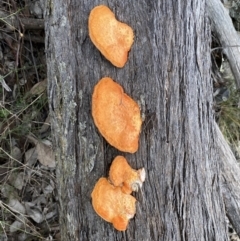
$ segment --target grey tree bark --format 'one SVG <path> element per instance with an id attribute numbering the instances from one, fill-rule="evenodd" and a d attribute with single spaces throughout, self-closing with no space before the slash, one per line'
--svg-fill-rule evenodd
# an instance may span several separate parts
<path id="1" fill-rule="evenodd" d="M 216 124 L 217 137 L 217 141 L 219 148 L 221 167 L 221 180 L 223 192 L 224 201 L 226 210 L 226 214 L 239 237 L 240 237 L 240 178 L 239 174 L 240 172 L 240 168 L 239 163 L 237 163 L 236 159 L 227 143 L 226 142 L 222 134 L 217 125 Z"/>
<path id="2" fill-rule="evenodd" d="M 139 240 L 169 240 L 173 241 L 186 240 L 196 241 L 205 240 L 228 240 L 225 219 L 225 210 L 221 177 L 221 165 L 212 106 L 212 84 L 210 78 L 210 27 L 206 12 L 204 0 L 152 1 L 147 0 L 131 1 L 113 0 L 109 1 L 89 0 L 50 0 L 47 7 L 46 36 L 46 43 L 48 74 L 48 91 L 52 121 L 53 140 L 56 152 L 60 215 L 62 240 L 110 240 Z M 126 93 L 139 102 L 145 118 L 141 134 L 139 151 L 134 154 L 121 153 L 106 143 L 94 125 L 91 115 L 91 97 L 95 83 L 104 76 L 109 76 L 122 85 Z M 107 176 L 111 162 L 118 153 L 125 156 L 134 168 L 146 167 L 147 177 L 141 193 L 135 194 L 138 201 L 137 212 L 126 232 L 118 232 L 109 224 L 96 215 L 91 205 L 91 192 L 97 180 L 102 176 Z M 134 29 L 135 39 L 128 61 L 124 68 L 118 70 L 108 62 L 93 45 L 88 36 L 88 16 L 93 6 L 104 4 L 110 7 L 116 15 L 117 19 L 128 24 Z"/>

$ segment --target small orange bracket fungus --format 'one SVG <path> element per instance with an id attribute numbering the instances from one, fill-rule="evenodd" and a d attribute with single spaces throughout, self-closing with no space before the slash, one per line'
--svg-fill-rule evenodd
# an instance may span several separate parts
<path id="1" fill-rule="evenodd" d="M 89 30 L 89 34 L 91 39 L 94 44 L 105 57 L 107 59 L 115 66 L 121 68 L 125 65 L 128 56 L 128 52 L 130 49 L 133 43 L 134 34 L 132 28 L 126 24 L 121 22 L 117 21 L 113 12 L 106 6 L 101 5 L 94 8 L 91 12 L 89 18 L 88 24 Z"/>
<path id="2" fill-rule="evenodd" d="M 127 160 L 122 156 L 117 156 L 114 160 L 110 168 L 109 177 L 110 181 L 106 178 L 100 178 L 97 183 L 96 183 L 91 195 L 92 199 L 92 204 L 94 209 L 98 215 L 108 222 L 111 222 L 116 229 L 120 231 L 125 231 L 127 227 L 129 220 L 135 216 L 136 210 L 135 203 L 136 199 L 131 195 L 132 191 L 138 191 L 145 179 L 145 172 L 144 168 L 137 170 L 132 169 L 127 162 Z"/>
<path id="3" fill-rule="evenodd" d="M 131 168 L 126 159 L 122 156 L 117 156 L 113 161 L 110 168 L 109 177 L 110 180 L 113 185 L 121 187 L 122 191 L 127 194 L 131 194 L 133 190 L 134 191 L 138 191 L 142 186 L 142 184 L 145 180 L 146 175 L 144 167 L 138 170 L 136 170 Z"/>
<path id="4" fill-rule="evenodd" d="M 136 210 L 135 204 L 136 200 L 133 196 L 123 193 L 120 187 L 116 187 L 109 183 L 106 178 L 100 178 L 96 184 L 93 191 L 91 195 L 92 197 L 92 204 L 94 209 L 98 215 L 108 222 L 111 222 L 116 229 L 120 231 L 125 231 L 127 227 L 129 220 L 134 217 Z"/>
<path id="5" fill-rule="evenodd" d="M 122 91 L 124 89 L 110 78 L 106 77 L 101 79 L 95 87 L 92 97 L 92 115 L 95 123 L 98 129 L 103 136 L 110 144 L 116 148 L 121 151 L 132 153 L 136 152 L 138 149 L 138 144 L 139 136 L 141 129 L 142 119 L 141 121 L 140 109 L 137 103 Z"/>

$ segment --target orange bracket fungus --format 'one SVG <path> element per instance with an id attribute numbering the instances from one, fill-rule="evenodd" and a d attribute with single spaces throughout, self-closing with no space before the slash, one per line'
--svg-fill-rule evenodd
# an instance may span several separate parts
<path id="1" fill-rule="evenodd" d="M 137 170 L 132 169 L 123 156 L 117 156 L 114 160 L 110 168 L 109 176 L 109 180 L 106 178 L 100 178 L 97 183 L 96 183 L 91 195 L 92 199 L 92 204 L 94 209 L 98 215 L 108 222 L 111 222 L 116 229 L 120 231 L 125 231 L 127 227 L 129 220 L 135 216 L 136 210 L 135 203 L 136 199 L 131 195 L 132 191 L 138 191 L 145 179 L 145 172 L 144 168 Z"/>
<path id="2" fill-rule="evenodd" d="M 132 153 L 136 152 L 138 149 L 138 144 L 139 136 L 141 129 L 142 119 L 141 121 L 140 109 L 137 103 L 122 91 L 124 89 L 110 78 L 106 77 L 101 79 L 95 87 L 92 97 L 92 114 L 95 124 L 100 132 L 103 136 L 110 144 L 116 148 L 121 151 Z"/>
<path id="3" fill-rule="evenodd" d="M 91 12 L 89 18 L 88 24 L 89 30 L 89 34 L 91 39 L 94 44 L 105 57 L 107 59 L 115 66 L 121 68 L 125 65 L 128 56 L 128 52 L 133 44 L 133 40 L 134 36 L 132 28 L 126 24 L 121 22 L 117 21 L 113 12 L 106 6 L 101 5 L 94 8 Z"/>
<path id="4" fill-rule="evenodd" d="M 122 188 L 122 192 L 126 193 L 127 194 L 131 194 L 133 190 L 134 191 L 138 191 L 138 189 L 142 187 L 142 184 L 145 180 L 145 176 L 146 176 L 144 167 L 138 170 L 136 170 L 131 168 L 126 159 L 122 156 L 117 156 L 113 161 L 111 167 L 110 166 L 109 178 L 111 182 L 114 186 L 118 186 Z"/>
<path id="5" fill-rule="evenodd" d="M 136 210 L 135 204 L 136 200 L 133 196 L 123 193 L 120 187 L 116 187 L 109 183 L 109 181 L 105 178 L 100 178 L 96 184 L 93 191 L 91 195 L 92 197 L 92 204 L 94 209 L 98 215 L 108 222 L 111 222 L 116 229 L 120 231 L 125 231 L 127 227 L 129 220 L 134 217 Z"/>

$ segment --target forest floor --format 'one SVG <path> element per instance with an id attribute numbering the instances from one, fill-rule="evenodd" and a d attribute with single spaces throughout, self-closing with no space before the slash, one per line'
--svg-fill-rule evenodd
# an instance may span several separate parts
<path id="1" fill-rule="evenodd" d="M 46 240 L 61 240 L 58 219 L 58 199 L 56 187 L 55 168 L 55 161 L 51 143 L 51 132 L 47 93 L 47 71 L 45 55 L 44 8 L 45 0 L 3 0 L 0 4 L 0 211 L 0 241 L 11 240 L 25 241 Z M 229 66 L 221 49 L 212 52 L 213 68 L 213 94 L 215 106 L 216 119 L 221 129 L 237 158 L 240 159 L 240 102 L 239 93 L 236 89 Z M 240 241 L 230 226 L 231 241 Z M 230 0 L 227 6 L 231 13 L 232 9 L 237 7 Z M 213 44 L 212 48 L 219 47 L 217 39 L 213 35 Z M 234 21 L 240 26 L 240 19 L 235 17 Z"/>

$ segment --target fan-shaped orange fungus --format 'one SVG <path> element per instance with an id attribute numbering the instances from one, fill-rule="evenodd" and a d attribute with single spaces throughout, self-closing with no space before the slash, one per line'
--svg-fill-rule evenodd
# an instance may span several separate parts
<path id="1" fill-rule="evenodd" d="M 140 109 L 137 103 L 122 91 L 124 89 L 110 78 L 106 77 L 100 80 L 95 87 L 92 97 L 92 114 L 95 124 L 100 132 L 103 136 L 110 144 L 116 148 L 121 151 L 132 153 L 136 152 L 138 148 L 138 144 L 139 136 L 141 129 L 142 119 L 141 121 Z"/>
<path id="2" fill-rule="evenodd" d="M 117 21 L 113 12 L 106 6 L 101 5 L 92 9 L 90 13 L 88 24 L 89 30 L 89 34 L 92 41 L 97 48 L 105 57 L 107 59 L 115 66 L 120 68 L 124 66 L 127 60 L 128 55 L 128 51 L 129 51 L 133 43 L 134 34 L 132 28 L 127 25 L 127 24 Z"/>
<path id="3" fill-rule="evenodd" d="M 106 178 L 100 178 L 96 184 L 93 191 L 91 195 L 92 199 L 92 203 L 93 207 L 97 214 L 101 217 L 106 221 L 112 223 L 115 228 L 120 231 L 125 231 L 127 227 L 129 220 L 134 217 L 136 210 L 135 204 L 136 200 L 133 196 L 123 193 L 120 187 L 116 187 L 109 183 Z"/>
<path id="4" fill-rule="evenodd" d="M 122 156 L 117 156 L 113 161 L 110 168 L 109 174 L 109 178 L 111 182 L 114 186 L 118 186 L 121 187 L 122 191 L 127 194 L 131 194 L 134 191 L 138 191 L 138 189 L 142 187 L 142 184 L 145 180 L 145 176 L 146 176 L 144 167 L 138 170 L 136 170 L 131 168 L 126 159 Z"/>

